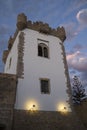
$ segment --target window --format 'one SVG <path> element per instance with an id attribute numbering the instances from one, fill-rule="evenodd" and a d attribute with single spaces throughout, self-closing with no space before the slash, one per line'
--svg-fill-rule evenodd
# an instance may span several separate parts
<path id="1" fill-rule="evenodd" d="M 38 47 L 38 56 L 42 56 L 43 55 L 42 52 L 42 48 L 39 44 Z"/>
<path id="2" fill-rule="evenodd" d="M 49 56 L 49 50 L 47 45 L 43 43 L 39 43 L 41 44 L 38 44 L 38 56 L 44 57 L 48 58 Z"/>
<path id="3" fill-rule="evenodd" d="M 41 89 L 41 93 L 44 94 L 50 94 L 50 86 L 49 79 L 40 79 L 40 83 L 41 87 L 40 85 Z"/>

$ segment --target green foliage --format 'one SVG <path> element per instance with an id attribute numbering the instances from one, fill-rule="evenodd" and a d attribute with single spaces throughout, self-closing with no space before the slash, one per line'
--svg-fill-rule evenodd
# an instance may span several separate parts
<path id="1" fill-rule="evenodd" d="M 85 98 L 86 100 L 86 95 L 85 90 L 82 85 L 77 76 L 74 76 L 73 80 L 72 89 L 72 99 L 74 104 L 81 104 L 81 103 Z"/>

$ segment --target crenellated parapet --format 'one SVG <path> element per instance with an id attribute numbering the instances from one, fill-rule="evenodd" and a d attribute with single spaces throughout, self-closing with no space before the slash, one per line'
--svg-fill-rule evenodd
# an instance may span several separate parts
<path id="1" fill-rule="evenodd" d="M 5 50 L 3 53 L 3 55 L 2 60 L 5 65 L 6 61 L 6 60 L 8 56 L 9 52 L 9 50 Z"/>
<path id="2" fill-rule="evenodd" d="M 51 29 L 53 28 L 49 27 L 49 24 L 41 22 L 36 22 L 32 23 L 32 21 L 28 21 L 27 24 L 27 28 L 38 31 L 42 33 L 55 36 L 60 38 L 61 41 L 64 41 L 66 38 L 66 36 L 64 27 L 59 27 L 56 29 Z"/>
<path id="3" fill-rule="evenodd" d="M 41 33 L 50 34 L 51 29 L 47 23 L 45 23 L 37 21 L 36 22 L 28 21 L 27 24 L 27 28 L 41 32 Z"/>
<path id="4" fill-rule="evenodd" d="M 11 35 L 8 41 L 8 50 L 10 51 L 12 47 L 15 40 L 18 33 L 18 30 L 16 30 L 13 37 Z"/>
<path id="5" fill-rule="evenodd" d="M 44 23 L 39 21 L 33 22 L 29 20 L 28 22 L 27 19 L 27 18 L 24 13 L 22 13 L 18 15 L 17 20 L 17 26 L 18 30 L 22 30 L 26 28 L 27 28 L 38 31 L 41 33 L 42 33 L 55 36 L 60 38 L 61 41 L 64 41 L 66 39 L 66 35 L 64 27 L 58 27 L 57 29 L 53 29 L 48 25 L 50 24 Z"/>
<path id="6" fill-rule="evenodd" d="M 8 50 L 10 50 L 13 44 L 14 40 L 14 37 L 13 39 L 11 35 L 8 42 Z"/>
<path id="7" fill-rule="evenodd" d="M 18 33 L 18 30 L 16 30 L 16 33 L 15 31 L 13 38 L 11 35 L 8 41 L 8 50 L 5 50 L 3 53 L 2 61 L 5 63 L 6 63 L 7 58 L 10 51 L 12 47 Z"/>

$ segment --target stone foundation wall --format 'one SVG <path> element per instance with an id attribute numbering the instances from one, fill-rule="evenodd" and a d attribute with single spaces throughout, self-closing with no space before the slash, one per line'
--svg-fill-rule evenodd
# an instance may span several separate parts
<path id="1" fill-rule="evenodd" d="M 15 110 L 14 116 L 13 129 L 14 130 L 86 130 L 83 125 L 77 118 L 73 113 L 62 114 L 58 112 L 54 112 L 40 111 L 32 111 L 34 112 L 23 110 Z"/>
<path id="2" fill-rule="evenodd" d="M 78 106 L 75 106 L 75 108 L 76 114 L 72 112 L 73 113 L 66 113 L 68 114 L 56 112 L 39 111 L 35 111 L 19 110 L 15 110 L 14 107 L 16 92 L 17 83 L 17 79 L 16 75 L 8 74 L 4 74 L 0 73 L 0 130 L 86 130 L 87 128 L 87 112 L 86 114 L 87 108 L 87 102 L 85 102 Z M 80 118 L 77 118 L 78 117 Z"/>
<path id="3" fill-rule="evenodd" d="M 76 114 L 80 120 L 81 120 L 86 128 L 87 128 L 87 98 L 86 101 L 82 102 L 80 105 L 76 105 L 74 106 Z"/>
<path id="4" fill-rule="evenodd" d="M 17 79 L 15 75 L 8 74 L 4 74 L 0 73 L 0 130 L 5 130 L 3 129 L 7 130 L 11 130 L 12 129 L 11 126 L 12 128 L 13 114 L 14 104 L 15 102 L 16 88 Z"/>

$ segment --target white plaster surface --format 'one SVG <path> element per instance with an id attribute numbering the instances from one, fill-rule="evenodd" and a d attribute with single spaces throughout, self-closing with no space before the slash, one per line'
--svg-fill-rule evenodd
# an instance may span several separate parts
<path id="1" fill-rule="evenodd" d="M 66 92 L 67 89 L 66 84 L 66 79 L 64 71 L 65 71 L 64 66 L 62 52 L 61 47 L 59 43 L 61 42 L 59 39 L 59 38 L 52 36 L 39 33 L 39 32 L 28 29 L 25 29 L 23 32 L 25 33 L 24 38 L 25 36 L 24 55 L 24 79 L 18 79 L 17 93 L 16 100 L 15 108 L 18 109 L 31 109 L 34 104 L 36 108 L 36 109 L 40 110 L 51 111 L 56 111 L 57 109 L 57 105 L 59 105 L 61 103 L 65 103 L 65 107 L 69 108 L 66 105 L 66 100 L 68 100 L 68 96 Z M 8 57 L 5 69 L 5 72 L 16 74 L 17 59 L 18 55 L 17 49 L 18 39 L 18 35 L 17 37 L 14 44 L 12 49 Z M 36 39 L 42 39 L 40 40 L 48 41 L 47 44 L 49 47 L 49 58 L 46 58 L 38 56 L 38 40 Z M 41 94 L 40 89 L 40 78 L 45 78 L 50 79 L 50 84 L 51 90 L 50 94 Z M 12 64 L 10 68 L 11 69 L 7 69 L 9 62 L 10 57 L 12 57 Z M 30 105 L 31 102 L 31 107 Z"/>
<path id="2" fill-rule="evenodd" d="M 7 58 L 4 71 L 5 73 L 16 74 L 17 69 L 17 65 L 18 53 L 18 47 L 19 37 L 19 33 L 18 36 L 17 36 L 13 45 L 11 49 Z M 9 67 L 10 59 L 11 57 L 11 64 Z"/>

